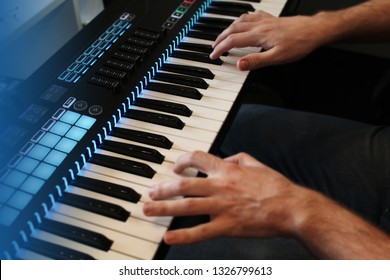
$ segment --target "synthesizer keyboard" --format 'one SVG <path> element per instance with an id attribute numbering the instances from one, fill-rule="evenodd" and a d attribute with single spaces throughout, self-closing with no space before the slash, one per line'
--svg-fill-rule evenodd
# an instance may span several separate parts
<path id="1" fill-rule="evenodd" d="M 172 223 L 172 217 L 145 217 L 142 212 L 142 204 L 148 200 L 147 191 L 152 184 L 177 177 L 170 169 L 177 157 L 186 152 L 196 150 L 210 151 L 218 147 L 223 131 L 227 129 L 226 120 L 232 117 L 238 96 L 250 72 L 238 72 L 236 62 L 241 55 L 260 50 L 255 48 L 233 49 L 219 59 L 213 61 L 208 58 L 212 43 L 221 31 L 242 14 L 261 9 L 278 16 L 287 0 L 244 0 L 240 1 L 184 0 L 161 1 L 155 0 L 118 0 L 112 6 L 97 17 L 36 72 L 11 96 L 1 99 L 0 168 L 0 224 L 1 238 L 0 251 L 1 259 L 153 259 L 162 241 L 162 236 Z M 187 170 L 188 176 L 196 176 L 195 171 Z"/>

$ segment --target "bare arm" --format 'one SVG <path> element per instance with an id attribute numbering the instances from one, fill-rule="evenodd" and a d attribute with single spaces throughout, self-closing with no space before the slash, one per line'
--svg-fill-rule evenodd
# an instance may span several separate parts
<path id="1" fill-rule="evenodd" d="M 150 197 L 156 201 L 145 203 L 144 210 L 145 215 L 170 216 L 181 216 L 207 214 L 211 217 L 211 222 L 191 228 L 168 231 L 163 239 L 169 244 L 186 244 L 201 241 L 219 236 L 234 236 L 262 238 L 280 236 L 289 236 L 300 240 L 319 257 L 335 259 L 390 259 L 390 240 L 389 236 L 331 200 L 318 193 L 294 184 L 282 175 L 262 164 L 246 154 L 239 154 L 230 158 L 223 160 L 202 152 L 193 152 L 180 157 L 174 167 L 175 172 L 180 173 L 188 167 L 193 167 L 207 174 L 209 178 L 187 178 L 155 185 L 150 192 Z M 177 196 L 191 196 L 183 199 L 170 199 Z"/>
<path id="2" fill-rule="evenodd" d="M 253 14 L 243 15 L 219 36 L 214 44 L 214 52 L 209 56 L 213 59 L 218 57 L 224 52 L 232 48 L 252 46 L 261 47 L 265 52 L 247 55 L 239 60 L 237 66 L 241 70 L 249 70 L 276 64 L 280 64 L 295 61 L 307 55 L 315 49 L 326 44 L 343 41 L 354 40 L 366 41 L 371 40 L 381 41 L 390 39 L 390 2 L 386 0 L 372 0 L 353 7 L 337 11 L 320 12 L 312 16 L 275 17 L 262 11 L 257 11 Z"/>

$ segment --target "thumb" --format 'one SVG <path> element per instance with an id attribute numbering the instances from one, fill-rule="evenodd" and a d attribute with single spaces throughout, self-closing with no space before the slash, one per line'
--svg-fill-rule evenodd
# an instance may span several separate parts
<path id="1" fill-rule="evenodd" d="M 237 68 L 242 71 L 244 71 L 256 69 L 265 67 L 276 63 L 276 58 L 273 51 L 271 50 L 263 52 L 250 54 L 243 57 L 237 62 Z"/>

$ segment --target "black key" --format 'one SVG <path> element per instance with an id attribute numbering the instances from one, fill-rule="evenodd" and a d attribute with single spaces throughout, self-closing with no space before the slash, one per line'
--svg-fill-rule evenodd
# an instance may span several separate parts
<path id="1" fill-rule="evenodd" d="M 116 69 L 122 70 L 128 73 L 129 73 L 133 72 L 135 68 L 135 64 L 111 59 L 110 59 L 105 62 L 105 65 Z"/>
<path id="2" fill-rule="evenodd" d="M 211 4 L 211 6 L 227 8 L 235 8 L 253 12 L 255 9 L 251 4 L 243 3 L 232 2 L 222 1 L 213 1 Z"/>
<path id="3" fill-rule="evenodd" d="M 125 222 L 129 218 L 130 214 L 127 210 L 118 205 L 99 200 L 86 197 L 66 192 L 64 192 L 58 201 L 61 203 L 81 209 L 117 220 Z"/>
<path id="4" fill-rule="evenodd" d="M 172 142 L 166 137 L 161 135 L 150 133 L 135 130 L 129 129 L 119 128 L 115 127 L 110 133 L 111 136 L 114 136 L 120 138 L 137 142 L 150 145 L 167 149 L 169 149 L 173 146 L 173 142 Z"/>
<path id="5" fill-rule="evenodd" d="M 221 65 L 224 63 L 223 62 L 220 58 L 213 60 L 210 59 L 208 54 L 199 53 L 176 50 L 170 55 L 173 57 L 178 58 L 195 61 L 211 64 L 216 65 Z"/>
<path id="6" fill-rule="evenodd" d="M 30 238 L 28 242 L 21 245 L 28 250 L 35 252 L 41 255 L 46 256 L 52 259 L 59 260 L 94 260 L 94 258 L 87 254 L 71 249 L 65 247 L 34 238 Z"/>
<path id="7" fill-rule="evenodd" d="M 235 21 L 231 19 L 227 19 L 212 17 L 200 17 L 198 21 L 201 23 L 211 25 L 225 26 L 226 29 L 228 27 Z"/>
<path id="8" fill-rule="evenodd" d="M 120 51 L 121 50 L 138 55 L 142 57 L 144 57 L 149 53 L 149 49 L 144 47 L 137 46 L 126 44 L 124 44 L 120 47 Z"/>
<path id="9" fill-rule="evenodd" d="M 127 72 L 120 70 L 116 70 L 111 68 L 105 67 L 100 67 L 96 72 L 97 74 L 108 77 L 113 78 L 122 82 L 122 83 L 126 80 L 127 80 L 128 75 Z"/>
<path id="10" fill-rule="evenodd" d="M 56 235 L 93 247 L 101 250 L 106 251 L 110 250 L 113 241 L 101 234 L 88 230 L 78 227 L 56 221 L 48 219 L 44 219 L 44 221 L 38 225 L 38 228 Z"/>
<path id="11" fill-rule="evenodd" d="M 138 175 L 143 177 L 152 178 L 156 172 L 150 167 L 146 164 L 126 159 L 113 157 L 105 155 L 99 154 L 94 154 L 88 161 L 92 163 L 110 168 L 133 174 Z"/>
<path id="12" fill-rule="evenodd" d="M 89 82 L 96 85 L 110 89 L 113 93 L 115 93 L 119 91 L 121 85 L 119 81 L 101 76 L 99 76 L 95 75 L 94 77 L 93 75 L 89 81 Z"/>
<path id="13" fill-rule="evenodd" d="M 146 111 L 137 110 L 133 109 L 129 109 L 124 115 L 124 117 L 137 120 L 155 124 L 172 128 L 179 129 L 183 129 L 184 125 L 185 125 L 178 117 L 174 116 L 157 113 Z"/>
<path id="14" fill-rule="evenodd" d="M 206 89 L 209 87 L 208 83 L 203 80 L 202 78 L 187 76 L 168 73 L 157 73 L 153 78 L 153 79 L 161 81 L 169 82 L 170 83 L 183 85 L 202 89 Z"/>
<path id="15" fill-rule="evenodd" d="M 179 115 L 188 117 L 192 115 L 192 111 L 185 105 L 166 101 L 162 101 L 158 100 L 142 98 L 137 98 L 133 103 L 133 105 L 137 106 L 156 110 L 160 111 Z"/>
<path id="16" fill-rule="evenodd" d="M 76 176 L 75 180 L 72 181 L 71 184 L 80 188 L 86 189 L 91 191 L 120 199 L 126 201 L 134 203 L 140 202 L 139 201 L 142 196 L 132 189 L 131 188 L 115 184 L 108 182 L 80 176 Z"/>
<path id="17" fill-rule="evenodd" d="M 128 62 L 135 64 L 139 62 L 140 62 L 141 58 L 139 55 L 123 52 L 117 51 L 111 56 L 114 58 Z"/>
<path id="18" fill-rule="evenodd" d="M 224 25 L 213 25 L 207 24 L 197 23 L 193 25 L 192 29 L 202 31 L 216 33 L 220 34 L 221 33 L 226 29 L 226 26 Z"/>
<path id="19" fill-rule="evenodd" d="M 200 67 L 175 64 L 166 63 L 165 65 L 164 63 L 162 69 L 165 71 L 194 76 L 210 79 L 214 79 L 215 76 L 209 69 Z"/>
<path id="20" fill-rule="evenodd" d="M 165 93 L 188 98 L 200 100 L 202 98 L 202 94 L 196 89 L 187 87 L 168 84 L 159 83 L 153 82 L 151 82 L 147 84 L 146 89 Z"/>
<path id="21" fill-rule="evenodd" d="M 236 8 L 226 8 L 211 6 L 209 6 L 206 10 L 207 13 L 209 13 L 223 15 L 238 17 L 243 14 L 248 12 L 244 9 Z"/>
<path id="22" fill-rule="evenodd" d="M 119 142 L 108 140 L 106 140 L 98 147 L 105 150 L 114 152 L 132 157 L 156 163 L 162 163 L 164 159 L 164 156 L 160 153 L 157 150 L 130 144 Z"/>
<path id="23" fill-rule="evenodd" d="M 210 45 L 201 44 L 195 43 L 181 42 L 178 47 L 178 48 L 188 50 L 200 52 L 206 53 L 210 54 L 213 50 L 212 46 Z"/>
<path id="24" fill-rule="evenodd" d="M 188 37 L 200 39 L 212 41 L 215 41 L 217 38 L 219 34 L 220 33 L 209 32 L 194 30 L 190 30 L 187 35 Z"/>

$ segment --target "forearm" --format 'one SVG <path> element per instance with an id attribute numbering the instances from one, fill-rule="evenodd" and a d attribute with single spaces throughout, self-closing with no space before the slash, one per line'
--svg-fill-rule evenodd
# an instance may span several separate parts
<path id="1" fill-rule="evenodd" d="M 390 259 L 390 237 L 386 234 L 364 220 L 338 204 L 322 195 L 312 191 L 307 191 L 303 197 L 307 202 L 300 205 L 301 209 L 295 217 L 292 235 L 297 239 L 302 241 L 308 248 L 320 258 L 329 259 Z"/>
<path id="2" fill-rule="evenodd" d="M 371 0 L 364 3 L 345 9 L 337 11 L 330 11 L 320 12 L 313 16 L 313 24 L 318 27 L 318 31 L 317 35 L 321 41 L 320 45 L 343 41 L 367 41 L 371 40 L 376 41 L 383 41 L 390 40 L 390 1 L 386 0 Z"/>

